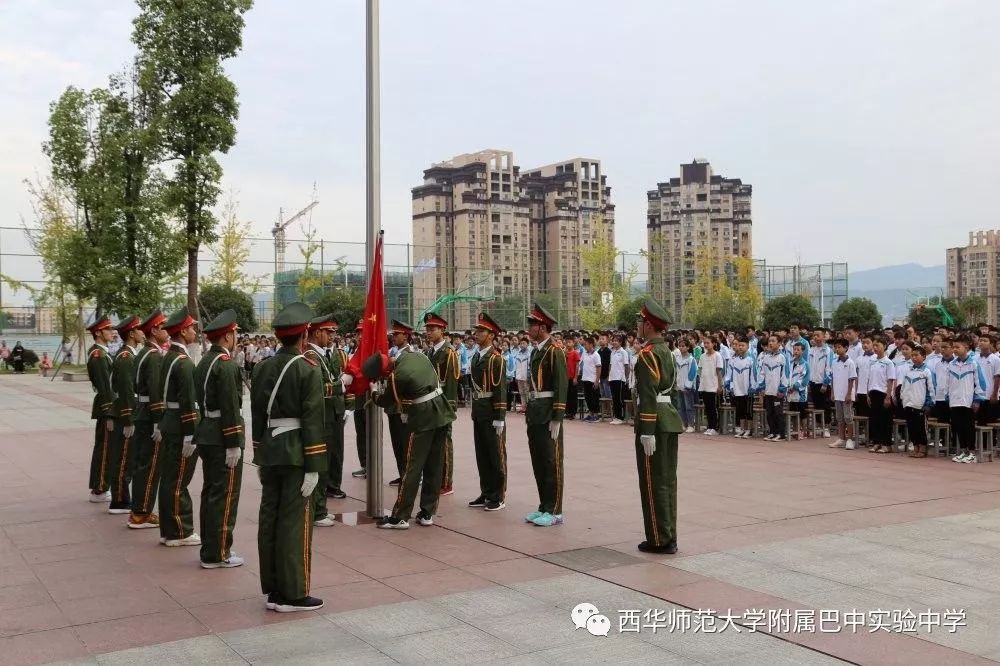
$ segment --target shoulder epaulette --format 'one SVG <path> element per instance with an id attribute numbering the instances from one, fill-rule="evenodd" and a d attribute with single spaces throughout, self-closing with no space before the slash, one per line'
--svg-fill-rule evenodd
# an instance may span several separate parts
<path id="1" fill-rule="evenodd" d="M 123 358 L 129 358 L 131 354 L 130 353 L 130 352 L 126 350 L 127 351 L 121 351 L 119 355 Z"/>
<path id="2" fill-rule="evenodd" d="M 308 357 L 309 356 L 303 356 L 304 360 L 311 365 L 315 367 L 318 367 L 318 362 Z"/>
<path id="3" fill-rule="evenodd" d="M 102 354 L 101 349 L 97 348 L 97 349 L 92 350 L 90 356 L 95 358 L 99 358 Z"/>
<path id="4" fill-rule="evenodd" d="M 182 353 L 178 353 L 178 358 L 181 359 L 185 359 L 189 357 L 187 355 Z"/>
<path id="5" fill-rule="evenodd" d="M 231 361 L 231 357 L 226 353 L 224 353 L 219 355 L 220 356 L 220 360 L 225 361 Z"/>

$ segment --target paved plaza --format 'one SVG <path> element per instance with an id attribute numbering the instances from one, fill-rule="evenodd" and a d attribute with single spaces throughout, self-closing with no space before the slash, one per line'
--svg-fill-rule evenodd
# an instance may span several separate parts
<path id="1" fill-rule="evenodd" d="M 521 518 L 538 503 L 520 415 L 509 416 L 507 510 L 490 514 L 464 505 L 479 492 L 467 409 L 455 424 L 456 493 L 442 499 L 435 527 L 383 532 L 364 519 L 365 482 L 347 477 L 344 487 L 350 498 L 330 503 L 339 524 L 315 530 L 312 591 L 327 602 L 320 614 L 278 614 L 264 610 L 257 571 L 256 516 L 261 491 L 254 466 L 246 465 L 234 549 L 248 561 L 241 569 L 200 570 L 197 549 L 159 547 L 156 530 L 127 530 L 124 516 L 111 516 L 85 498 L 92 432 L 90 384 L 45 381 L 33 376 L 0 377 L 0 663 L 196 664 L 257 663 L 445 663 L 972 664 L 1000 659 L 1000 464 L 960 465 L 943 460 L 828 449 L 825 439 L 777 443 L 686 435 L 681 437 L 678 555 L 651 557 L 634 549 L 643 538 L 632 434 L 627 427 L 567 422 L 565 524 L 551 528 L 530 527 Z M 574 626 L 573 610 L 585 602 L 608 618 L 607 637 Z M 345 470 L 357 469 L 353 428 L 348 424 Z M 190 487 L 197 503 L 201 473 Z M 392 505 L 394 490 L 386 487 L 386 505 Z M 383 459 L 393 466 L 387 441 Z"/>

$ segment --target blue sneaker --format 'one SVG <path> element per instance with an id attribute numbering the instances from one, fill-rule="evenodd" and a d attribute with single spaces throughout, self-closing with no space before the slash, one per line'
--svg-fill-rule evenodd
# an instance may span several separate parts
<path id="1" fill-rule="evenodd" d="M 533 523 L 537 518 L 544 514 L 539 511 L 533 511 L 525 516 L 525 522 L 529 523 Z"/>
<path id="2" fill-rule="evenodd" d="M 561 524 L 563 520 L 561 515 L 554 515 L 547 513 L 543 513 L 532 521 L 536 526 L 552 526 Z"/>

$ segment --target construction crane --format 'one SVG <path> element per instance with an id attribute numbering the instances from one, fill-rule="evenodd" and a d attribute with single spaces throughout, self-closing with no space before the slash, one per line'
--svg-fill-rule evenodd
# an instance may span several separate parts
<path id="1" fill-rule="evenodd" d="M 319 202 L 314 192 L 312 202 L 287 220 L 283 220 L 283 209 L 279 209 L 279 219 L 271 230 L 275 243 L 275 274 L 285 271 L 285 252 L 287 247 L 286 234 L 286 230 L 288 226 L 302 218 L 309 213 L 317 206 Z"/>

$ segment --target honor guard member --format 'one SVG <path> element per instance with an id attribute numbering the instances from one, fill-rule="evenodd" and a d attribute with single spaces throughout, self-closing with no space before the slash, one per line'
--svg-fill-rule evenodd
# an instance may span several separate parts
<path id="1" fill-rule="evenodd" d="M 635 421 L 635 446 L 646 540 L 637 546 L 640 551 L 651 553 L 676 553 L 677 480 L 678 433 L 683 432 L 683 425 L 676 409 L 675 376 L 674 356 L 664 342 L 663 333 L 670 326 L 669 318 L 661 306 L 652 299 L 647 299 L 639 315 L 638 335 L 647 341 L 636 361 L 637 417 Z"/>
<path id="2" fill-rule="evenodd" d="M 409 435 L 405 417 L 401 413 L 396 401 L 390 401 L 385 404 L 385 412 L 388 418 L 389 430 L 391 444 L 398 471 L 398 477 L 389 482 L 389 486 L 399 486 L 405 469 L 406 462 L 405 458 Z M 411 353 L 412 349 L 409 344 L 409 340 L 415 329 L 397 320 L 391 320 L 391 338 L 393 346 L 397 349 L 397 358 L 407 353 Z"/>
<path id="3" fill-rule="evenodd" d="M 453 409 L 457 409 L 457 403 L 460 372 L 460 364 L 458 355 L 447 338 L 447 321 L 433 313 L 427 313 L 424 317 L 425 330 L 431 346 L 428 354 L 438 374 L 439 382 L 446 398 Z M 452 431 L 450 425 L 443 452 L 443 467 L 441 496 L 453 494 L 454 451 Z"/>
<path id="4" fill-rule="evenodd" d="M 90 502 L 111 502 L 111 495 L 109 491 L 110 480 L 108 466 L 110 439 L 115 424 L 114 411 L 114 396 L 111 382 L 112 358 L 107 347 L 114 335 L 111 322 L 108 318 L 103 317 L 87 328 L 95 340 L 88 353 L 87 372 L 95 394 L 93 402 L 91 418 L 96 421 L 94 445 L 89 473 Z"/>
<path id="5" fill-rule="evenodd" d="M 323 601 L 310 596 L 311 548 L 314 503 L 312 496 L 319 483 L 319 473 L 326 470 L 326 448 L 323 429 L 323 381 L 319 364 L 302 353 L 312 312 L 305 303 L 291 303 L 274 316 L 273 327 L 281 346 L 275 355 L 254 367 L 251 384 L 251 404 L 254 462 L 259 466 L 262 491 L 258 525 L 258 548 L 262 592 L 267 595 L 266 608 L 282 612 L 317 610 L 323 607 Z"/>
<path id="6" fill-rule="evenodd" d="M 136 356 L 144 340 L 138 317 L 132 316 L 121 321 L 116 328 L 123 343 L 114 360 L 112 374 L 112 385 L 115 398 L 114 410 L 116 418 L 114 431 L 112 432 L 109 456 L 109 466 L 113 475 L 111 486 L 112 498 L 108 513 L 113 514 L 130 514 L 131 506 L 130 486 L 132 479 L 134 455 L 134 423 L 136 404 L 134 369 Z"/>
<path id="7" fill-rule="evenodd" d="M 351 410 L 355 427 L 356 439 L 356 446 L 360 468 L 352 473 L 352 478 L 366 478 L 367 450 L 365 404 L 366 396 L 355 396 L 351 395 L 346 409 Z M 354 353 L 358 353 L 360 346 L 363 327 L 363 323 L 360 319 L 356 325 L 357 343 Z"/>
<path id="8" fill-rule="evenodd" d="M 162 436 L 159 432 L 158 421 L 163 409 L 161 390 L 158 379 L 164 344 L 168 343 L 169 337 L 162 327 L 167 318 L 158 309 L 139 324 L 145 338 L 144 345 L 136 354 L 134 377 L 136 396 L 134 443 L 134 462 L 131 512 L 127 524 L 132 529 L 155 528 L 159 526 L 159 517 L 152 512 L 157 496 L 160 478 L 161 448 Z M 160 409 L 155 415 L 151 408 L 154 404 Z"/>
<path id="9" fill-rule="evenodd" d="M 163 326 L 170 338 L 170 345 L 161 362 L 161 371 L 158 378 L 164 405 L 158 429 L 163 438 L 162 447 L 163 459 L 159 492 L 160 522 L 160 542 L 167 546 L 201 546 L 201 538 L 194 532 L 192 503 L 188 487 L 194 475 L 197 461 L 194 433 L 199 419 L 194 378 L 194 364 L 187 352 L 188 346 L 196 341 L 196 323 L 185 307 L 170 316 Z"/>
<path id="10" fill-rule="evenodd" d="M 375 392 L 376 403 L 384 407 L 393 402 L 400 414 L 406 417 L 408 439 L 403 476 L 391 516 L 378 520 L 377 527 L 385 529 L 407 529 L 419 485 L 421 489 L 420 504 L 417 520 L 423 526 L 431 526 L 440 495 L 443 445 L 450 425 L 455 419 L 455 412 L 439 387 L 437 374 L 428 357 L 423 354 L 413 352 L 399 354 L 394 360 L 376 352 L 362 364 L 363 375 L 373 381 L 385 378 L 385 385 L 380 385 Z"/>
<path id="11" fill-rule="evenodd" d="M 314 527 L 328 527 L 334 525 L 334 520 L 329 515 L 327 507 L 327 488 L 330 481 L 330 468 L 332 464 L 334 433 L 338 423 L 342 423 L 343 407 L 343 395 L 340 373 L 333 374 L 328 358 L 330 339 L 335 328 L 335 323 L 329 315 L 314 318 L 309 324 L 308 341 L 303 353 L 309 359 L 316 362 L 322 371 L 324 406 L 324 442 L 327 448 L 325 468 L 321 471 L 317 488 L 314 494 Z M 335 391 L 339 391 L 340 405 L 339 414 L 335 402 Z M 340 440 L 340 463 L 337 470 L 342 469 L 343 446 Z"/>
<path id="12" fill-rule="evenodd" d="M 332 439 L 328 444 L 328 477 L 325 491 L 327 496 L 336 499 L 346 499 L 346 493 L 341 489 L 343 473 L 344 447 L 344 432 L 347 419 L 353 414 L 354 396 L 346 394 L 346 390 L 354 380 L 353 376 L 345 373 L 348 361 L 346 352 L 336 345 L 336 334 L 340 325 L 332 315 L 327 315 L 328 321 L 332 326 L 326 351 L 326 361 L 334 378 L 340 378 L 333 384 L 333 397 L 334 409 L 337 416 L 331 432 Z"/>
<path id="13" fill-rule="evenodd" d="M 529 391 L 526 412 L 527 434 L 532 465 L 540 500 L 538 510 L 528 514 L 524 520 L 539 526 L 550 526 L 562 523 L 563 470 L 563 440 L 562 425 L 568 388 L 565 352 L 554 344 L 551 332 L 557 321 L 536 303 L 528 317 L 528 333 L 535 345 L 529 361 Z"/>
<path id="14" fill-rule="evenodd" d="M 505 508 L 506 472 L 505 424 L 506 407 L 506 363 L 500 351 L 495 345 L 496 337 L 502 333 L 501 327 L 486 313 L 480 313 L 475 329 L 475 335 L 478 348 L 471 361 L 472 402 L 471 411 L 476 459 L 480 480 L 480 496 L 468 503 L 470 507 L 482 507 L 487 511 L 496 511 Z"/>
<path id="15" fill-rule="evenodd" d="M 201 419 L 196 428 L 194 441 L 202 461 L 203 483 L 200 508 L 201 535 L 200 566 L 206 569 L 240 567 L 245 561 L 231 550 L 241 488 L 243 451 L 245 438 L 242 411 L 243 385 L 239 366 L 231 356 L 236 345 L 238 328 L 235 311 L 230 309 L 222 312 L 202 329 L 212 345 L 196 366 L 194 379 Z"/>

